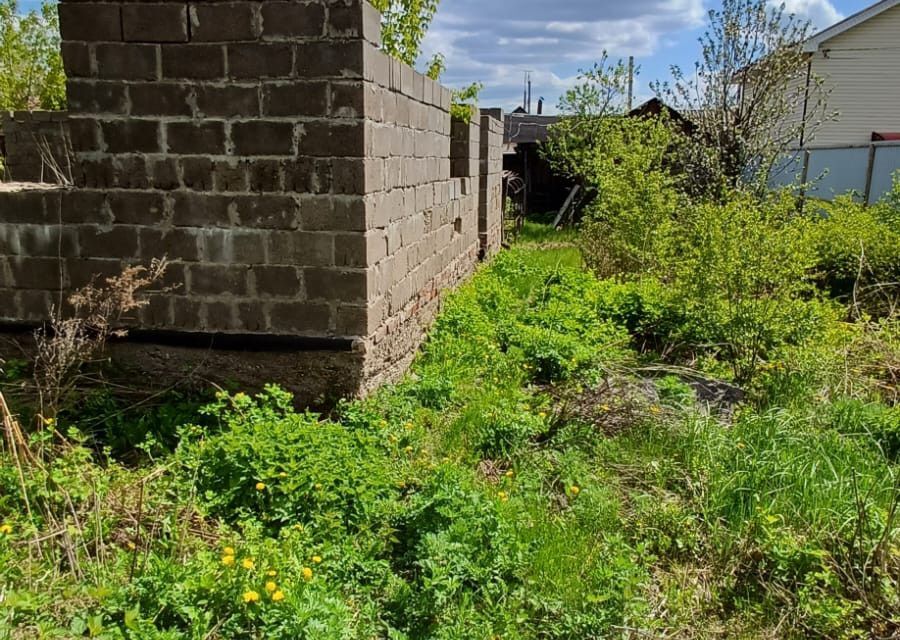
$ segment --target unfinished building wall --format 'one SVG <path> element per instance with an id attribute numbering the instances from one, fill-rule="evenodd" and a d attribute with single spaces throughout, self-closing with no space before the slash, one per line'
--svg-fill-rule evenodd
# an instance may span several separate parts
<path id="1" fill-rule="evenodd" d="M 8 181 L 46 183 L 55 183 L 62 177 L 68 176 L 71 168 L 68 164 L 69 159 L 67 114 L 63 112 L 37 111 L 17 111 L 0 114 L 0 130 L 3 140 L 2 179 Z"/>
<path id="2" fill-rule="evenodd" d="M 209 346 L 208 337 L 249 350 L 285 337 L 294 348 L 334 356 L 337 380 L 313 386 L 337 385 L 344 393 L 368 389 L 403 372 L 437 308 L 440 292 L 472 272 L 479 250 L 479 136 L 469 176 L 451 179 L 449 91 L 379 51 L 380 15 L 361 0 L 174 2 L 63 0 L 59 6 L 66 68 L 74 187 L 0 192 L 0 296 L 9 301 L 0 312 L 9 324 L 45 319 L 53 291 L 70 290 L 101 276 L 166 255 L 170 261 L 166 291 L 154 294 L 134 325 L 148 335 Z M 302 386 L 302 367 L 290 367 L 296 386 Z"/>

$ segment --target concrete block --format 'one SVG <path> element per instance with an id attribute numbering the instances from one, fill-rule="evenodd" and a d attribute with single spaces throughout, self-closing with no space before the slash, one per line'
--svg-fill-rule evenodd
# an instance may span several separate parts
<path id="1" fill-rule="evenodd" d="M 165 2 L 161 3 L 127 3 L 122 5 L 122 24 L 124 40 L 128 42 L 157 42 L 161 43 L 176 42 L 187 42 L 189 35 L 188 30 L 187 7 L 185 3 Z"/>
<path id="2" fill-rule="evenodd" d="M 258 4 L 250 2 L 213 2 L 191 5 L 190 12 L 192 40 L 198 42 L 228 42 L 254 40 L 259 36 Z"/>

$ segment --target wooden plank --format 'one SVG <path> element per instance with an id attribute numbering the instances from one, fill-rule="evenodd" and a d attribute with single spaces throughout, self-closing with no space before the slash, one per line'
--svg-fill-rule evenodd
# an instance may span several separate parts
<path id="1" fill-rule="evenodd" d="M 576 195 L 580 189 L 580 185 L 575 185 L 572 189 L 557 216 L 553 224 L 553 228 L 558 228 L 564 217 L 567 211 L 572 204 Z"/>

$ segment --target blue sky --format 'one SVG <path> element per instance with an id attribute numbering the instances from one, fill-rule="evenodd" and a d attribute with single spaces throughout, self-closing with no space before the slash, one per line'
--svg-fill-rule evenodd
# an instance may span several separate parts
<path id="1" fill-rule="evenodd" d="M 636 100 L 652 97 L 648 82 L 668 77 L 671 63 L 690 69 L 698 53 L 697 39 L 702 32 L 706 13 L 716 0 L 441 0 L 438 14 L 424 45 L 425 57 L 439 51 L 446 56 L 448 68 L 442 82 L 451 87 L 463 86 L 475 81 L 484 83 L 481 106 L 501 106 L 509 111 L 522 103 L 523 71 L 532 70 L 534 102 L 543 95 L 550 113 L 554 110 L 560 94 L 574 82 L 579 68 L 590 66 L 606 49 L 614 59 L 633 55 L 641 70 L 636 86 Z M 818 28 L 823 28 L 868 6 L 873 0 L 785 0 L 788 11 L 808 19 Z M 22 9 L 38 7 L 39 0 L 21 0 Z"/>
<path id="2" fill-rule="evenodd" d="M 652 97 L 648 84 L 654 80 L 667 78 L 672 63 L 690 70 L 698 56 L 697 38 L 702 34 L 707 11 L 715 5 L 709 0 L 442 0 L 437 16 L 425 44 L 426 55 L 440 50 L 447 57 L 448 68 L 442 82 L 452 87 L 479 81 L 485 85 L 481 101 L 482 106 L 502 106 L 509 111 L 522 103 L 523 71 L 532 70 L 533 102 L 543 95 L 551 113 L 555 108 L 560 94 L 573 83 L 579 68 L 589 67 L 606 49 L 612 58 L 626 58 L 632 54 L 641 69 L 636 86 L 636 100 Z M 876 0 L 785 0 L 787 11 L 810 20 L 816 28 L 823 28 L 870 5 Z"/>

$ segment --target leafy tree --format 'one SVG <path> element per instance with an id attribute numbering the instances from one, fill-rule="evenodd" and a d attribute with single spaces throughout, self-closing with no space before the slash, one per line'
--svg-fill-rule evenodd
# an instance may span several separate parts
<path id="1" fill-rule="evenodd" d="M 612 63 L 604 51 L 602 58 L 589 69 L 580 70 L 577 84 L 560 97 L 559 110 L 564 118 L 550 129 L 547 144 L 542 148 L 545 156 L 556 171 L 583 183 L 590 181 L 594 159 L 609 142 L 604 135 L 610 131 L 603 125 L 608 116 L 622 116 L 625 110 L 628 81 L 628 69 L 622 59 Z"/>
<path id="2" fill-rule="evenodd" d="M 700 39 L 702 54 L 691 74 L 673 66 L 671 83 L 654 83 L 654 89 L 661 98 L 691 119 L 697 128 L 694 138 L 698 144 L 687 146 L 684 166 L 691 173 L 694 186 L 704 186 L 708 194 L 722 197 L 725 188 L 738 186 L 745 182 L 764 187 L 777 160 L 791 147 L 808 139 L 826 115 L 826 93 L 820 79 L 812 75 L 802 44 L 810 34 L 810 24 L 785 13 L 784 5 L 772 7 L 768 0 L 724 0 L 721 9 L 710 10 L 708 29 Z"/>
<path id="3" fill-rule="evenodd" d="M 21 15 L 17 0 L 0 0 L 0 110 L 61 109 L 65 104 L 65 79 L 60 52 L 60 43 L 56 3 L 49 0 L 44 1 L 40 10 Z"/>
<path id="4" fill-rule="evenodd" d="M 385 52 L 411 66 L 415 64 L 421 52 L 421 44 L 438 8 L 439 0 L 372 0 L 373 6 L 381 12 L 383 17 L 382 30 L 382 46 Z"/>

